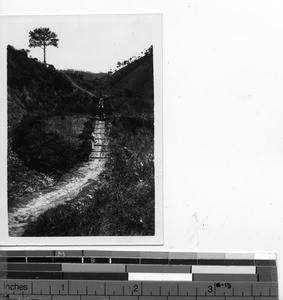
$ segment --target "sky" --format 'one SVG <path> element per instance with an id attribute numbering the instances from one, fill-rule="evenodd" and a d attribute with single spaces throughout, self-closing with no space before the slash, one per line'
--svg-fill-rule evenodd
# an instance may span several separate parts
<path id="1" fill-rule="evenodd" d="M 138 56 L 153 43 L 152 22 L 152 16 L 139 14 L 141 15 L 92 15 L 70 16 L 14 16 L 6 17 L 3 23 L 6 27 L 5 34 L 5 41 L 11 45 L 18 49 L 29 49 L 31 56 L 43 61 L 43 50 L 40 48 L 28 48 L 29 32 L 39 27 L 47 27 L 58 35 L 59 40 L 58 44 L 58 48 L 51 46 L 47 47 L 46 56 L 47 63 L 52 64 L 58 69 L 72 69 L 88 71 L 97 73 L 110 71 L 110 69 L 115 70 L 118 61 L 123 61 L 128 59 L 133 56 Z"/>

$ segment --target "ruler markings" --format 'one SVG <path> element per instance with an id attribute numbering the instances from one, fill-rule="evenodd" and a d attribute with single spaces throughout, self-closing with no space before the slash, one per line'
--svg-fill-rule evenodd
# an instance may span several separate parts
<path id="1" fill-rule="evenodd" d="M 128 262 L 126 259 L 114 258 L 95 258 L 87 257 L 82 259 L 82 257 L 60 257 L 56 258 L 48 257 L 28 257 L 27 261 L 26 263 L 25 258 L 21 257 L 9 257 L 7 262 L 8 264 L 19 263 L 29 264 L 32 263 L 76 263 L 80 264 L 87 263 L 111 263 L 116 263 L 139 264 L 139 260 L 134 260 L 130 259 Z M 164 265 L 189 265 L 200 266 L 204 265 L 204 261 L 200 264 L 198 261 L 186 260 L 171 260 L 167 262 L 166 260 L 142 260 L 141 264 Z M 244 263 L 240 263 L 234 262 L 230 264 L 226 264 L 225 266 L 252 266 L 252 261 L 247 261 Z M 261 264 L 260 267 L 265 268 L 272 268 L 272 267 L 276 268 L 275 262 L 267 265 Z M 210 263 L 204 266 L 221 266 L 216 264 L 210 264 Z M 259 266 L 256 267 L 259 268 Z"/>
<path id="2" fill-rule="evenodd" d="M 83 258 L 83 263 L 86 264 L 86 263 L 97 264 L 103 263 L 104 264 L 109 264 L 110 262 L 109 263 L 109 258 L 99 257 L 85 257 L 87 258 Z"/>
<path id="3" fill-rule="evenodd" d="M 9 257 L 10 256 L 23 256 L 21 257 L 30 256 L 81 256 L 92 256 L 96 254 L 100 256 L 117 257 L 121 256 L 128 257 L 158 258 L 183 258 L 206 259 L 214 259 L 224 258 L 223 254 L 218 255 L 209 253 L 202 254 L 178 252 L 153 252 L 125 251 L 112 251 L 90 250 L 76 251 L 78 250 L 56 250 L 56 254 L 54 251 L 40 250 L 34 250 L 24 251 L 18 250 L 14 251 L 8 250 L 10 251 L 2 251 L 1 255 Z M 270 262 L 275 261 L 276 257 L 272 254 L 252 254 L 250 253 L 246 254 L 238 253 L 240 254 L 227 253 L 225 256 L 225 260 L 234 259 L 239 260 L 243 259 L 248 260 L 252 260 L 263 261 Z"/>
<path id="4" fill-rule="evenodd" d="M 266 260 L 260 260 L 256 261 L 252 260 L 228 260 L 224 262 L 220 263 L 219 261 L 215 260 L 207 260 L 201 259 L 203 260 L 177 259 L 147 259 L 141 258 L 143 259 L 132 259 L 128 258 L 128 259 L 124 258 L 125 262 L 128 260 L 130 261 L 128 263 L 140 264 L 140 260 L 142 264 L 173 264 L 206 265 L 223 265 L 225 262 L 225 265 L 244 265 L 267 266 L 276 266 L 276 262 L 272 260 L 267 262 Z M 66 256 L 64 257 L 42 257 L 38 256 L 32 257 L 21 257 L 17 256 L 13 257 L 9 256 L 7 259 L 7 263 L 20 262 L 26 263 L 37 262 L 53 262 L 57 263 L 60 262 L 67 263 L 65 262 L 76 263 L 82 263 L 82 256 L 78 257 L 70 257 Z M 110 260 L 111 259 L 118 262 L 120 262 L 116 260 L 121 260 L 121 263 L 123 258 L 115 257 L 105 257 L 104 255 L 104 259 Z M 83 257 L 85 263 L 88 257 Z"/>
<path id="5" fill-rule="evenodd" d="M 99 293 L 105 299 L 127 299 L 143 299 L 150 298 L 174 300 L 181 299 L 185 293 L 189 298 L 202 299 L 202 295 L 206 300 L 213 299 L 235 299 L 239 297 L 245 297 L 249 299 L 262 300 L 267 299 L 271 300 L 278 299 L 277 274 L 276 262 L 271 254 L 267 260 L 264 255 L 255 260 L 250 254 L 245 257 L 239 255 L 240 261 L 229 255 L 229 261 L 222 260 L 220 255 L 213 256 L 210 260 L 208 254 L 197 256 L 197 260 L 187 259 L 189 255 L 182 255 L 166 253 L 143 253 L 135 252 L 128 258 L 125 252 L 115 256 L 116 252 L 106 253 L 97 252 L 92 253 L 99 257 L 107 259 L 113 268 L 123 262 L 124 273 L 127 277 L 113 278 L 113 271 L 106 273 L 96 273 L 102 269 L 91 269 L 92 266 L 99 264 L 95 259 L 86 256 L 86 251 L 72 252 L 58 250 L 51 256 L 45 257 L 39 250 L 33 258 L 31 250 L 25 258 L 22 252 L 12 253 L 16 256 L 7 253 L 8 261 L 7 270 L 8 279 L 4 281 L 0 287 L 10 294 L 16 295 L 17 292 L 25 295 L 29 292 L 36 295 L 45 294 L 43 287 L 35 289 L 34 284 L 43 284 L 41 278 L 45 278 L 58 283 L 62 282 L 60 278 L 67 282 L 67 290 L 49 284 L 49 295 L 56 300 L 60 299 L 54 293 L 65 299 L 85 299 L 82 294 L 93 295 L 98 293 L 95 287 L 93 293 L 88 292 L 89 286 L 84 279 L 91 279 L 91 284 L 96 284 L 101 279 L 106 280 L 103 291 Z M 166 281 L 161 284 L 162 278 L 157 277 L 152 286 L 144 287 L 144 281 L 140 282 L 140 295 L 135 296 L 129 281 L 129 277 L 134 272 L 130 272 L 130 268 L 139 266 L 147 268 L 147 264 L 151 269 L 151 273 L 141 272 L 149 276 L 155 276 L 154 268 L 165 268 L 161 274 L 165 279 L 173 274 L 165 269 L 174 267 L 187 268 L 181 276 L 190 274 L 193 278 L 193 282 L 187 282 L 190 286 L 179 287 L 181 283 Z M 115 286 L 110 297 L 105 294 L 108 284 L 113 284 L 110 280 L 115 280 Z M 83 292 L 78 287 L 73 295 L 70 289 L 74 283 L 83 284 Z M 72 272 L 78 265 L 87 267 L 79 272 Z M 208 283 L 214 287 L 211 295 L 208 289 Z M 76 296 L 76 298 L 66 298 L 63 293 Z M 154 289 L 159 286 L 159 292 L 156 296 Z M 50 272 L 54 268 L 63 272 Z M 30 281 L 25 280 L 28 275 L 32 277 Z M 22 272 L 10 272 L 11 269 Z M 249 285 L 250 293 L 245 289 Z M 25 264 L 25 271 L 20 269 Z M 226 266 L 237 266 L 233 269 Z M 256 275 L 255 279 L 248 276 Z M 25 286 L 27 291 L 21 291 Z M 176 270 L 174 276 L 179 275 Z M 89 274 L 84 271 L 91 270 Z M 191 289 L 196 289 L 193 294 Z M 103 268 L 103 262 L 99 263 Z M 239 270 L 247 270 L 243 273 Z M 18 279 L 12 277 L 18 275 Z M 28 287 L 31 283 L 31 291 Z M 255 270 L 254 274 L 250 270 Z M 229 290 L 227 285 L 229 280 Z M 134 256 L 135 260 L 130 258 Z"/>

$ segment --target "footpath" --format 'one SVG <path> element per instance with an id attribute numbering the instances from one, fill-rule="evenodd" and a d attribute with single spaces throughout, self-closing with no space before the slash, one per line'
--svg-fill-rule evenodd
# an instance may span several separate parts
<path id="1" fill-rule="evenodd" d="M 94 130 L 93 135 L 94 139 L 93 144 L 92 151 L 89 157 L 89 160 L 80 164 L 70 172 L 64 175 L 62 179 L 56 184 L 34 195 L 28 202 L 24 201 L 25 205 L 21 207 L 16 208 L 8 214 L 9 230 L 9 236 L 22 236 L 26 226 L 30 222 L 35 220 L 43 213 L 47 210 L 60 204 L 63 204 L 73 199 L 87 186 L 97 180 L 99 175 L 104 169 L 108 153 L 108 147 L 109 139 L 107 134 L 108 126 L 108 121 L 96 120 L 94 124 Z"/>

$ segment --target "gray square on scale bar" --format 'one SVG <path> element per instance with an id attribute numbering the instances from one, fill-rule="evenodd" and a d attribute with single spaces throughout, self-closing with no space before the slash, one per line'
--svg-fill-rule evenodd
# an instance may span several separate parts
<path id="1" fill-rule="evenodd" d="M 190 252 L 192 253 L 184 252 L 173 252 L 169 253 L 169 259 L 196 259 L 198 258 L 198 254 L 196 253 Z"/>

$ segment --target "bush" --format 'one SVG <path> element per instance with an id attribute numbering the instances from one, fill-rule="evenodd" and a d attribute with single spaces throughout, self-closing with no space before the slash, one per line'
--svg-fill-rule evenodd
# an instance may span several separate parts
<path id="1" fill-rule="evenodd" d="M 45 126 L 44 121 L 38 117 L 34 117 L 32 118 L 26 119 L 22 122 L 21 126 L 16 129 L 13 134 L 13 149 L 17 152 L 28 167 L 38 171 L 47 173 L 52 172 L 56 173 L 60 172 L 64 172 L 70 169 L 77 161 L 77 144 L 59 132 L 47 132 Z"/>

